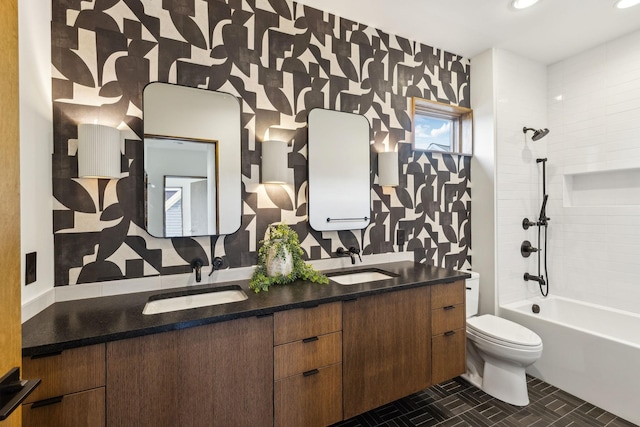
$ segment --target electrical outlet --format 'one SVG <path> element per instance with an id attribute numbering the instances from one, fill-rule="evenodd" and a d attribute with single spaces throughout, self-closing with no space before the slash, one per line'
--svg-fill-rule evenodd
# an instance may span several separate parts
<path id="1" fill-rule="evenodd" d="M 37 261 L 37 252 L 32 252 L 25 255 L 25 285 L 31 284 L 36 281 Z"/>
<path id="2" fill-rule="evenodd" d="M 403 229 L 398 229 L 396 235 L 397 233 L 396 237 L 397 245 L 399 246 L 403 246 L 405 242 L 405 230 Z"/>

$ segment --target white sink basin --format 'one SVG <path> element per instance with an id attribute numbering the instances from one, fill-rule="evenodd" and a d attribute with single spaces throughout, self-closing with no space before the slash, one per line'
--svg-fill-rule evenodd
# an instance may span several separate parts
<path id="1" fill-rule="evenodd" d="M 164 298 L 151 300 L 146 303 L 142 313 L 147 315 L 178 311 L 187 309 L 196 308 L 242 301 L 247 299 L 247 295 L 238 286 L 238 289 L 213 290 L 203 293 L 201 292 L 188 295 L 178 296 L 171 296 Z"/>
<path id="2" fill-rule="evenodd" d="M 398 276 L 388 273 L 375 270 L 370 271 L 363 271 L 348 273 L 334 275 L 330 275 L 329 279 L 343 285 L 352 285 L 356 284 L 365 283 L 393 278 Z"/>

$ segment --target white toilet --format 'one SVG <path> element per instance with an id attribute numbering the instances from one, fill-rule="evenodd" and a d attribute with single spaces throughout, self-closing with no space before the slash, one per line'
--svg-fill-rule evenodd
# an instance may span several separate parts
<path id="1" fill-rule="evenodd" d="M 479 297 L 479 273 L 469 272 L 473 276 L 466 281 L 467 351 L 467 372 L 462 377 L 488 394 L 508 403 L 519 406 L 525 406 L 529 404 L 525 372 L 525 368 L 532 364 L 540 358 L 543 346 L 541 338 L 537 334 L 523 326 L 509 320 L 492 315 L 485 315 L 477 316 Z"/>

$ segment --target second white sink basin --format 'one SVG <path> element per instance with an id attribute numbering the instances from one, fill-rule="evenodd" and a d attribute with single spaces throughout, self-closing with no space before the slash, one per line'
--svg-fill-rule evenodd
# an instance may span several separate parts
<path id="1" fill-rule="evenodd" d="M 233 286 L 233 288 L 211 290 L 207 292 L 197 291 L 191 294 L 178 296 L 172 296 L 175 294 L 169 294 L 156 299 L 149 300 L 145 305 L 142 313 L 146 315 L 163 313 L 183 310 L 242 301 L 247 299 L 247 296 L 241 288 Z"/>
<path id="2" fill-rule="evenodd" d="M 370 282 L 388 279 L 393 278 L 398 276 L 396 275 L 376 270 L 370 270 L 366 271 L 360 271 L 342 274 L 340 273 L 333 275 L 329 275 L 329 279 L 343 285 L 351 285 Z"/>

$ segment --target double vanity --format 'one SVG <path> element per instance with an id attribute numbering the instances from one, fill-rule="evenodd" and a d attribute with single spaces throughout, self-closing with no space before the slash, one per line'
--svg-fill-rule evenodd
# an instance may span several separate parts
<path id="1" fill-rule="evenodd" d="M 246 280 L 163 292 L 148 292 L 56 303 L 23 324 L 23 376 L 42 378 L 42 383 L 23 406 L 23 426 L 47 425 L 47 421 L 60 420 L 61 425 L 120 426 L 326 426 L 367 411 L 449 379 L 465 372 L 465 273 L 406 261 L 377 265 L 375 270 L 362 267 L 326 272 L 331 280 L 327 285 L 299 282 L 257 294 L 250 291 Z M 201 308 L 168 310 L 157 314 L 143 314 L 144 308 L 164 299 L 214 295 L 219 292 L 233 292 Z M 223 302 L 229 296 L 234 302 Z"/>

